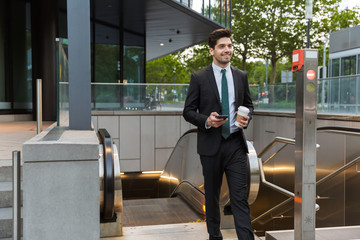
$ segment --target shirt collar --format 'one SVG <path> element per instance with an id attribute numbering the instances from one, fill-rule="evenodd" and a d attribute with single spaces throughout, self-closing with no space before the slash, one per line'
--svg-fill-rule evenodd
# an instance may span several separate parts
<path id="1" fill-rule="evenodd" d="M 222 69 L 226 69 L 227 73 L 230 69 L 230 63 L 226 68 L 222 68 L 218 66 L 213 62 L 212 63 L 212 69 L 213 67 L 214 71 L 219 72 L 221 72 Z"/>

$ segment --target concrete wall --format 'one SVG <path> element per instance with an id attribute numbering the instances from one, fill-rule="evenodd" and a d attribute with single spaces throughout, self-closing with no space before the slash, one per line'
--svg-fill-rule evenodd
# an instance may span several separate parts
<path id="1" fill-rule="evenodd" d="M 191 125 L 184 120 L 182 116 L 182 112 L 108 112 L 100 111 L 92 113 L 92 119 L 94 127 L 96 131 L 100 128 L 105 128 L 110 134 L 119 151 L 120 164 L 122 172 L 128 172 L 154 170 L 162 170 L 178 140 L 185 132 L 191 129 Z"/>
<path id="2" fill-rule="evenodd" d="M 247 139 L 254 142 L 254 146 L 257 152 L 260 152 L 266 146 L 276 137 L 295 138 L 295 114 L 283 114 L 277 113 L 257 112 L 253 115 L 253 119 L 249 128 L 246 132 Z M 360 128 L 360 116 L 355 116 L 329 115 L 318 115 L 317 123 L 317 127 L 333 126 L 346 127 L 355 127 Z M 318 137 L 323 133 L 319 133 Z"/>
<path id="3" fill-rule="evenodd" d="M 94 127 L 96 131 L 100 128 L 106 128 L 112 137 L 119 151 L 122 172 L 154 170 L 161 170 L 163 169 L 179 138 L 187 131 L 195 127 L 183 119 L 182 112 L 114 112 L 98 111 L 92 113 L 92 119 Z M 249 126 L 245 131 L 245 135 L 249 141 L 252 141 L 257 152 L 259 152 L 277 136 L 289 138 L 295 138 L 295 114 L 256 112 Z M 317 127 L 326 126 L 337 126 L 360 127 L 360 118 L 355 117 L 351 118 L 343 116 L 333 116 L 319 115 L 317 122 Z"/>
<path id="4" fill-rule="evenodd" d="M 24 239 L 99 239 L 100 237 L 99 176 L 99 141 L 94 131 L 72 131 L 56 127 L 51 127 L 24 143 L 23 148 L 23 227 Z"/>

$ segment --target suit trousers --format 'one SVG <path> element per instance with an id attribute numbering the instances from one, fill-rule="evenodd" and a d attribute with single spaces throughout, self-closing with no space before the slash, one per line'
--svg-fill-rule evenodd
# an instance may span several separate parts
<path id="1" fill-rule="evenodd" d="M 254 238 L 251 225 L 250 211 L 247 199 L 248 198 L 249 180 L 249 168 L 247 155 L 241 139 L 241 135 L 237 132 L 230 135 L 230 137 L 221 141 L 221 145 L 218 152 L 213 156 L 200 156 L 202 166 L 203 170 L 205 193 L 206 219 L 208 233 L 211 235 L 217 235 L 220 230 L 220 219 L 219 198 L 223 175 L 225 171 L 228 184 L 230 196 L 231 208 L 233 213 L 236 231 L 239 240 L 253 240 Z"/>

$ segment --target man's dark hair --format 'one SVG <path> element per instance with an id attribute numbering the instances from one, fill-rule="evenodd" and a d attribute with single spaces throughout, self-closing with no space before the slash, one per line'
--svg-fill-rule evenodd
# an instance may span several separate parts
<path id="1" fill-rule="evenodd" d="M 227 37 L 231 39 L 232 42 L 232 33 L 230 29 L 218 29 L 216 30 L 215 30 L 209 34 L 208 43 L 209 47 L 214 49 L 217 42 L 219 38 Z"/>

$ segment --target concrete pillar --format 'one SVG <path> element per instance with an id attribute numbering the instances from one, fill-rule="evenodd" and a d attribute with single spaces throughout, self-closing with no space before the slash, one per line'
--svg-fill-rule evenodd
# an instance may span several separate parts
<path id="1" fill-rule="evenodd" d="M 23 144 L 23 157 L 24 161 L 23 170 L 23 239 L 86 239 L 88 240 L 100 238 L 99 180 L 99 142 L 95 131 L 73 131 L 58 127 L 50 128 Z"/>

